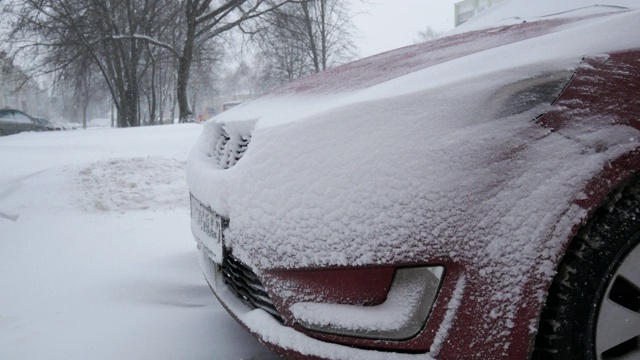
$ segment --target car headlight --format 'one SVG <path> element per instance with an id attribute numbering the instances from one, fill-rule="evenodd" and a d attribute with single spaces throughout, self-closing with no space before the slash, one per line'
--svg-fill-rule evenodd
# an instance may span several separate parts
<path id="1" fill-rule="evenodd" d="M 339 335 L 382 340 L 403 340 L 411 338 L 418 334 L 424 326 L 435 301 L 444 272 L 444 268 L 440 266 L 433 267 L 410 267 L 397 269 L 386 299 L 382 304 L 371 306 L 366 306 L 309 302 L 301 302 L 293 304 L 290 308 L 291 312 L 298 323 L 308 330 Z"/>

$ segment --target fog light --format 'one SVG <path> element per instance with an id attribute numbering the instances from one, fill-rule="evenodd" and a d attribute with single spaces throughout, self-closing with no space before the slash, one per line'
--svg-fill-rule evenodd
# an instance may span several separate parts
<path id="1" fill-rule="evenodd" d="M 365 306 L 308 302 L 302 302 L 292 305 L 290 309 L 297 322 L 306 329 L 326 333 L 371 339 L 390 340 L 403 340 L 411 338 L 418 334 L 425 324 L 437 295 L 440 283 L 444 272 L 444 267 L 421 267 L 399 268 L 396 272 L 385 302 L 374 306 Z"/>

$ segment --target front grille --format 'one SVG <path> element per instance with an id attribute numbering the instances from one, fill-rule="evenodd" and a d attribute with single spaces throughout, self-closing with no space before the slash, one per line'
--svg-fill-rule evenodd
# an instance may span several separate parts
<path id="1" fill-rule="evenodd" d="M 217 141 L 215 142 L 213 151 L 211 155 L 222 169 L 227 169 L 233 167 L 242 157 L 246 151 L 251 140 L 251 135 L 238 132 L 229 131 L 226 126 L 222 124 L 218 124 L 217 133 Z"/>
<path id="2" fill-rule="evenodd" d="M 225 254 L 222 266 L 222 270 L 224 281 L 235 294 L 247 305 L 252 308 L 258 308 L 266 311 L 282 322 L 282 319 L 273 304 L 257 275 L 250 269 L 234 258 L 229 254 Z"/>

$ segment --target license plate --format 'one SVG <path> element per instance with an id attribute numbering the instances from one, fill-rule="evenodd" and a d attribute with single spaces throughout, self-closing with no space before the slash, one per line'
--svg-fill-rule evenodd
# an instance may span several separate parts
<path id="1" fill-rule="evenodd" d="M 218 264 L 222 263 L 223 254 L 222 223 L 222 218 L 208 207 L 191 195 L 191 230 L 197 242 L 201 244 L 209 250 L 211 260 Z"/>

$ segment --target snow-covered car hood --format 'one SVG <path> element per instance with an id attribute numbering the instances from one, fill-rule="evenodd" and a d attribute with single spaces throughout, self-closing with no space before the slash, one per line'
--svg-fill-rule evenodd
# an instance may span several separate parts
<path id="1" fill-rule="evenodd" d="M 521 18 L 516 23 L 489 29 L 482 24 L 471 31 L 364 59 L 286 86 L 249 103 L 245 103 L 208 121 L 188 161 L 188 186 L 194 196 L 230 221 L 224 240 L 237 258 L 259 271 L 270 269 L 416 262 L 416 255 L 477 262 L 479 271 L 491 272 L 495 264 L 510 264 L 509 282 L 515 282 L 534 267 L 542 273 L 553 273 L 550 249 L 569 235 L 571 220 L 586 216 L 585 210 L 573 204 L 582 186 L 609 161 L 638 146 L 638 130 L 620 125 L 591 133 L 578 140 L 532 121 L 547 109 L 546 105 L 534 106 L 517 113 L 510 111 L 508 88 L 540 78 L 569 78 L 585 58 L 640 46 L 640 10 L 600 6 L 596 11 L 580 11 L 577 17 L 564 16 Z M 501 8 L 529 2 L 521 0 L 504 3 Z M 585 1 L 569 1 L 584 6 Z"/>

